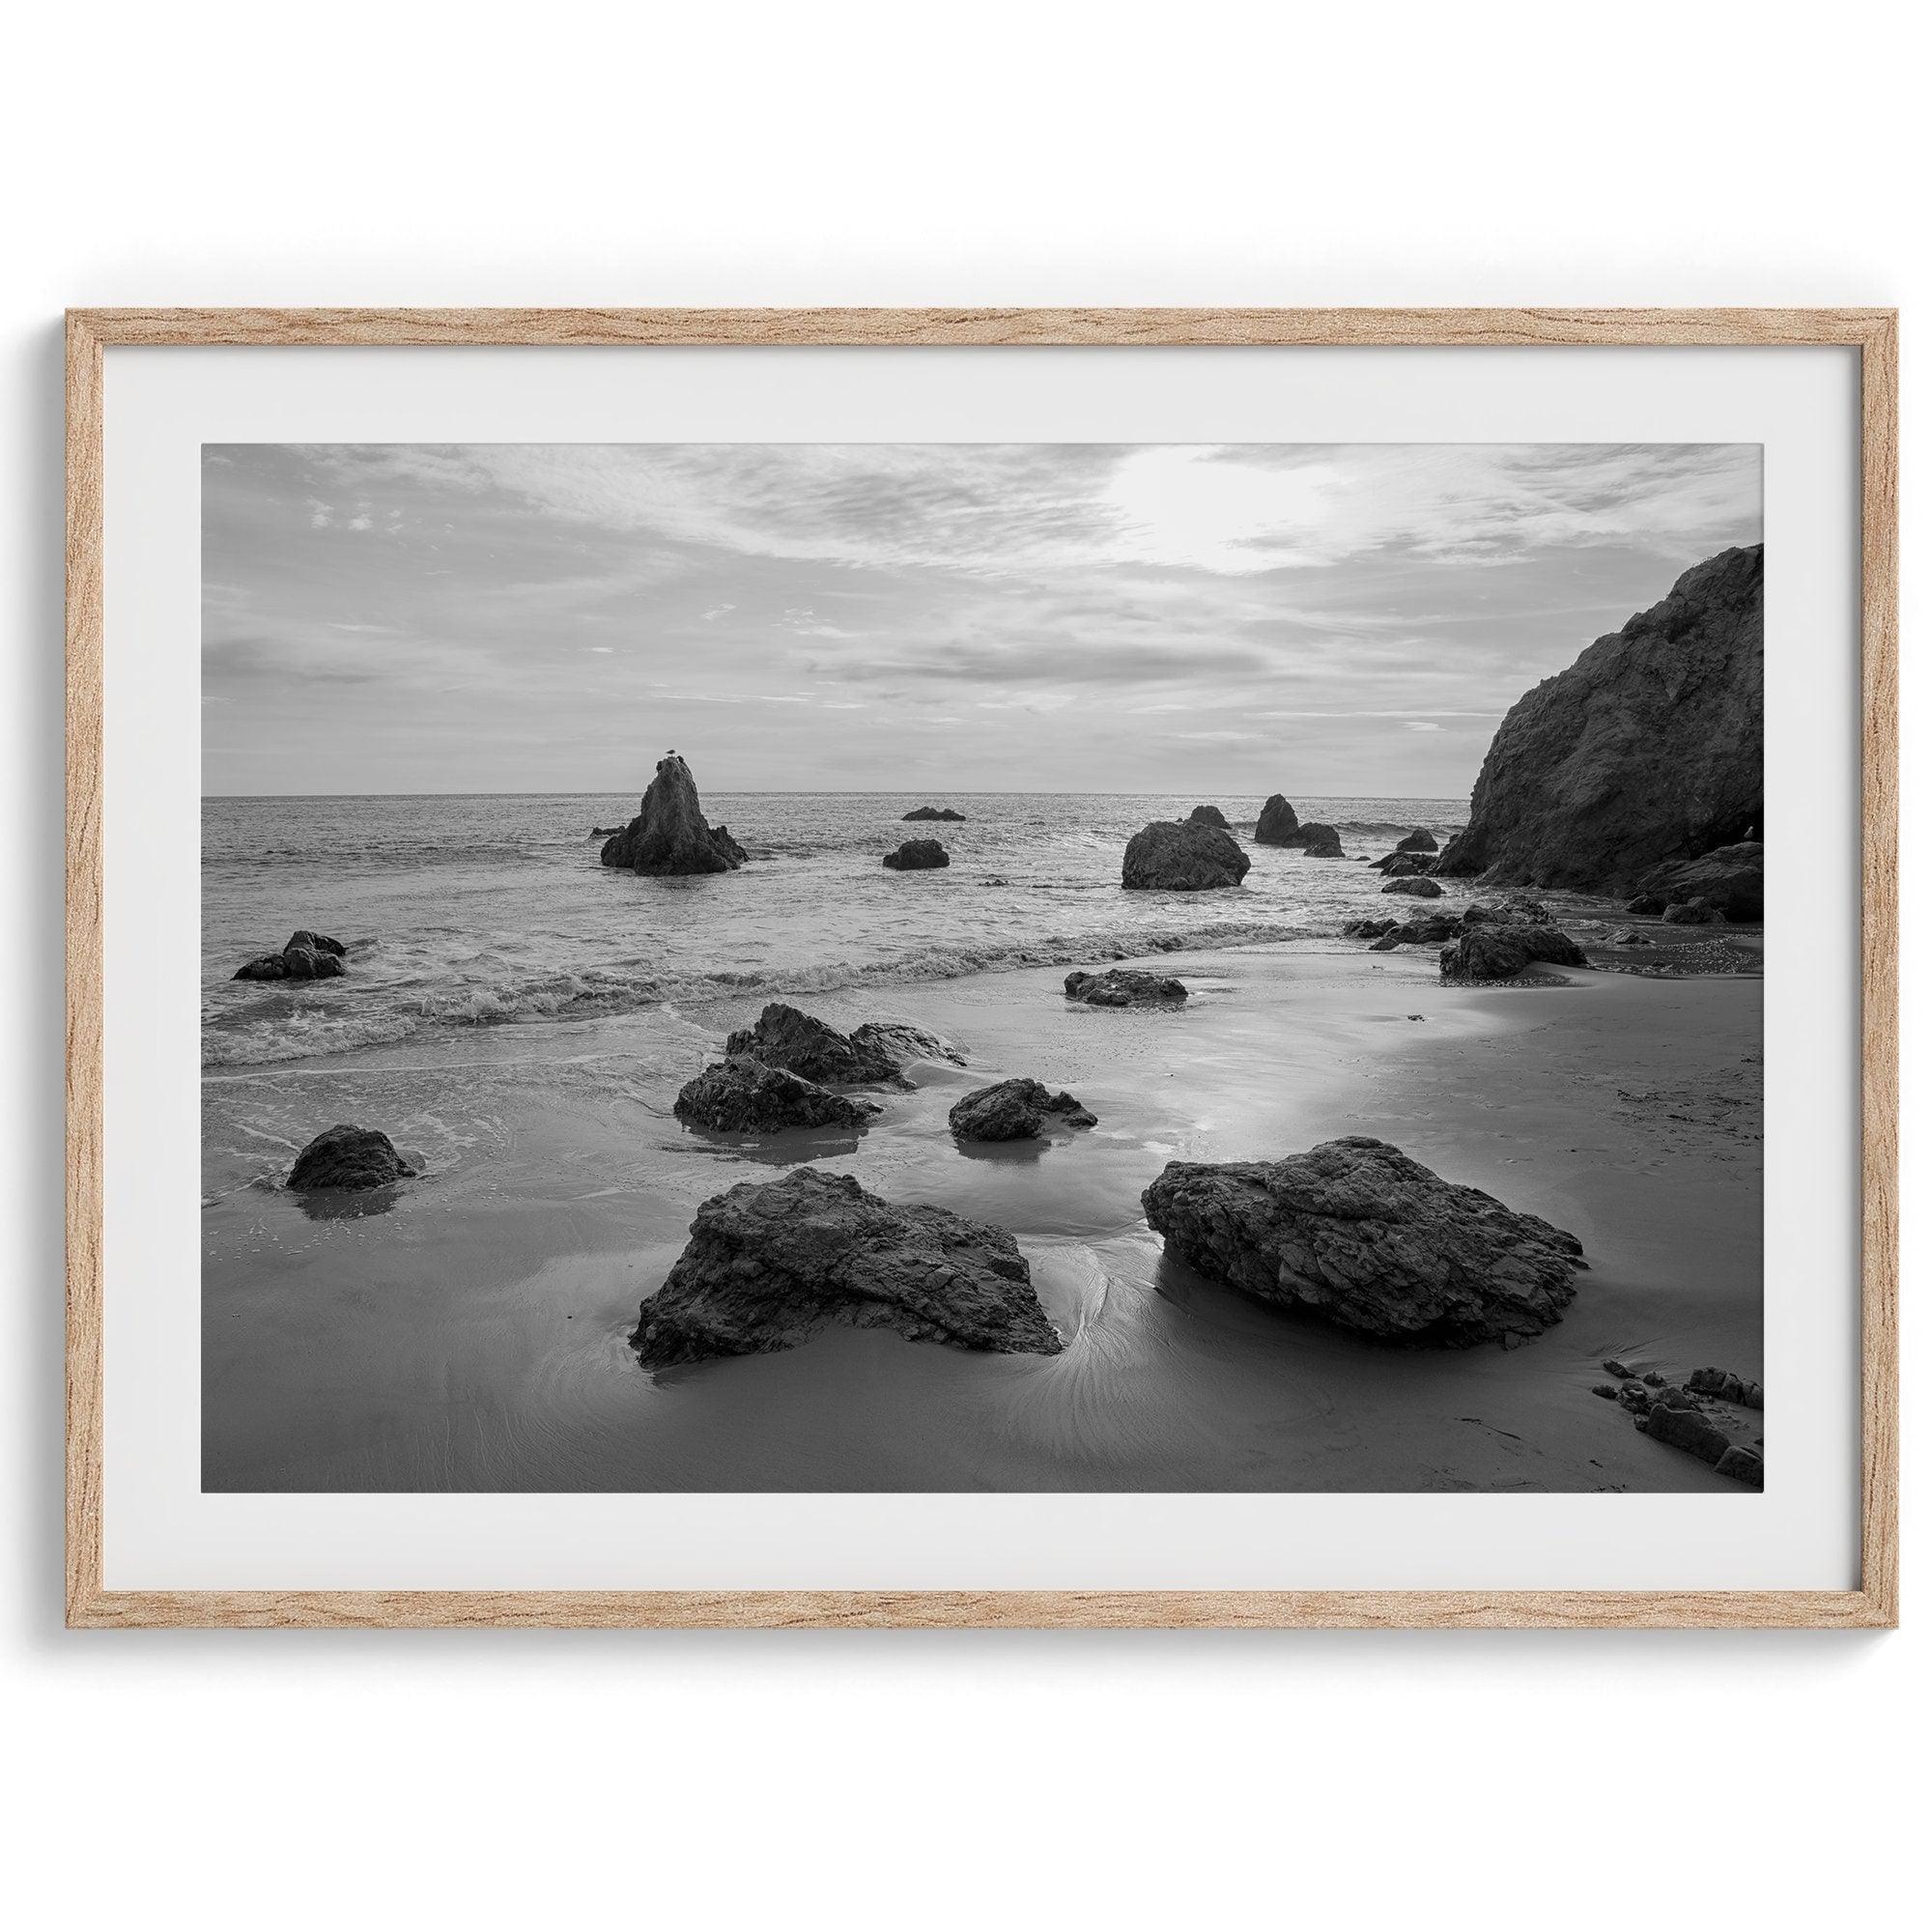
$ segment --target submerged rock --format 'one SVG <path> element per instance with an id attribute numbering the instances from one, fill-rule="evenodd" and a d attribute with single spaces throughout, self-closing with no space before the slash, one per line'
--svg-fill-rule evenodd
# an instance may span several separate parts
<path id="1" fill-rule="evenodd" d="M 772 1183 L 742 1183 L 703 1203 L 693 1221 L 689 1242 L 656 1295 L 642 1304 L 631 1343 L 647 1368 L 794 1348 L 830 1324 L 891 1328 L 907 1338 L 1003 1353 L 1057 1353 L 1063 1345 L 1033 1291 L 1028 1265 L 1011 1235 L 932 1206 L 898 1206 L 866 1192 L 855 1179 L 806 1166 Z"/>
<path id="2" fill-rule="evenodd" d="M 964 822 L 966 815 L 950 808 L 935 808 L 928 805 L 915 809 L 902 815 L 902 822 L 937 821 L 953 822 Z"/>
<path id="3" fill-rule="evenodd" d="M 1558 928 L 1525 923 L 1479 923 L 1465 926 L 1461 935 L 1443 947 L 1439 961 L 1441 980 L 1449 983 L 1470 983 L 1515 979 L 1534 963 L 1579 967 L 1587 965 L 1585 955 L 1569 936 Z"/>
<path id="4" fill-rule="evenodd" d="M 962 1140 L 995 1142 L 1045 1137 L 1053 1124 L 1083 1128 L 1096 1124 L 1096 1117 L 1067 1093 L 1053 1094 L 1042 1084 L 1031 1078 L 1014 1078 L 972 1092 L 954 1104 L 948 1115 L 952 1131 Z"/>
<path id="5" fill-rule="evenodd" d="M 829 1126 L 863 1126 L 883 1110 L 877 1103 L 838 1094 L 787 1070 L 741 1054 L 709 1065 L 680 1090 L 672 1111 L 690 1124 L 724 1133 L 761 1134 Z"/>
<path id="6" fill-rule="evenodd" d="M 1068 974 L 1064 981 L 1065 997 L 1091 1006 L 1116 1008 L 1183 1002 L 1188 996 L 1187 989 L 1179 980 L 1130 969 L 1115 968 L 1096 975 L 1080 969 Z"/>
<path id="7" fill-rule="evenodd" d="M 1431 878 L 1415 875 L 1403 875 L 1390 878 L 1379 891 L 1386 895 L 1397 895 L 1427 898 L 1442 897 L 1443 889 Z"/>
<path id="8" fill-rule="evenodd" d="M 848 1037 L 819 1019 L 782 1002 L 768 1003 L 753 1026 L 731 1032 L 725 1042 L 726 1057 L 745 1056 L 822 1085 L 903 1085 L 899 1058 L 889 1044 L 886 1028 L 863 1028 Z"/>
<path id="9" fill-rule="evenodd" d="M 1122 880 L 1123 888 L 1141 890 L 1198 891 L 1238 887 L 1253 862 L 1229 833 L 1205 823 L 1169 822 L 1149 824 L 1129 840 L 1123 857 Z"/>
<path id="10" fill-rule="evenodd" d="M 1229 822 L 1220 808 L 1210 805 L 1202 805 L 1193 809 L 1186 822 L 1194 824 L 1205 824 L 1223 830 L 1232 830 Z"/>
<path id="11" fill-rule="evenodd" d="M 383 1131 L 343 1123 L 325 1130 L 300 1151 L 288 1176 L 287 1186 L 296 1191 L 333 1190 L 366 1190 L 414 1176 L 419 1172 L 402 1159 L 387 1136 Z"/>
<path id="12" fill-rule="evenodd" d="M 1258 818 L 1253 837 L 1258 843 L 1281 845 L 1293 843 L 1299 830 L 1299 823 L 1294 810 L 1281 794 L 1273 794 L 1266 800 Z"/>
<path id="13" fill-rule="evenodd" d="M 1725 551 L 1684 574 L 1664 600 L 1589 646 L 1569 668 L 1538 685 L 1512 708 L 1496 733 L 1472 793 L 1469 825 L 1440 856 L 1440 875 L 1486 873 L 1496 881 L 1628 894 L 1661 864 L 1691 860 L 1743 839 L 1763 820 L 1763 546 Z"/>
<path id="14" fill-rule="evenodd" d="M 606 844 L 599 855 L 602 865 L 653 876 L 699 875 L 736 869 L 748 856 L 723 826 L 712 828 L 702 814 L 696 783 L 685 761 L 673 752 L 658 762 L 654 777 L 641 799 L 639 815 Z"/>
<path id="15" fill-rule="evenodd" d="M 1449 1183 L 1379 1139 L 1351 1135 L 1276 1162 L 1170 1163 L 1142 1196 L 1148 1219 L 1175 1258 L 1264 1302 L 1308 1312 L 1367 1338 L 1449 1348 L 1537 1334 L 1557 1321 L 1575 1293 L 1573 1272 L 1584 1264 L 1577 1238 L 1532 1215 L 1514 1212 L 1476 1188 Z"/>
<path id="16" fill-rule="evenodd" d="M 950 855 L 936 839 L 923 838 L 905 841 L 894 851 L 885 855 L 882 862 L 887 868 L 898 870 L 942 868 L 950 867 Z"/>
<path id="17" fill-rule="evenodd" d="M 1434 853 L 1438 849 L 1435 838 L 1426 829 L 1416 828 L 1397 842 L 1395 850 L 1400 853 Z"/>
<path id="18" fill-rule="evenodd" d="M 231 977 L 239 980 L 269 980 L 324 979 L 344 976 L 346 948 L 334 938 L 306 929 L 297 929 L 279 952 L 257 956 L 237 970 Z"/>

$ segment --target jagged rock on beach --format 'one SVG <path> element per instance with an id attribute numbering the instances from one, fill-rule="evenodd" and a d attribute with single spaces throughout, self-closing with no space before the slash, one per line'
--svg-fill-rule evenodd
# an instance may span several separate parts
<path id="1" fill-rule="evenodd" d="M 951 808 L 935 808 L 928 805 L 915 809 L 902 815 L 902 822 L 939 821 L 952 822 L 965 822 L 966 815 Z"/>
<path id="2" fill-rule="evenodd" d="M 885 855 L 882 862 L 885 867 L 896 870 L 933 869 L 951 867 L 950 855 L 937 840 L 929 838 L 903 841 L 895 850 Z"/>
<path id="3" fill-rule="evenodd" d="M 753 1026 L 731 1032 L 725 1042 L 726 1057 L 747 1056 L 823 1086 L 867 1085 L 903 1085 L 900 1058 L 889 1043 L 888 1029 L 871 1024 L 846 1036 L 820 1019 L 782 1002 L 768 1002 Z"/>
<path id="4" fill-rule="evenodd" d="M 1248 855 L 1229 833 L 1208 824 L 1167 821 L 1150 824 L 1130 838 L 1123 855 L 1122 884 L 1127 890 L 1200 891 L 1238 887 L 1252 865 Z"/>
<path id="5" fill-rule="evenodd" d="M 383 1186 L 419 1173 L 401 1158 L 388 1137 L 381 1131 L 340 1122 L 313 1139 L 300 1151 L 288 1176 L 287 1186 L 293 1191 L 365 1190 Z"/>
<path id="6" fill-rule="evenodd" d="M 1187 823 L 1208 825 L 1226 831 L 1231 831 L 1232 827 L 1220 808 L 1210 805 L 1202 805 L 1194 808 L 1188 815 Z"/>
<path id="7" fill-rule="evenodd" d="M 1727 1371 L 1705 1366 L 1691 1372 L 1686 1382 L 1689 1391 L 1745 1406 L 1760 1409 L 1765 1406 L 1761 1384 Z"/>
<path id="8" fill-rule="evenodd" d="M 1041 1082 L 1029 1078 L 1013 1078 L 969 1093 L 951 1108 L 948 1119 L 952 1134 L 967 1141 L 999 1142 L 1046 1137 L 1051 1126 L 1087 1127 L 1096 1123 L 1096 1117 L 1068 1093 L 1052 1094 Z"/>
<path id="9" fill-rule="evenodd" d="M 1472 793 L 1469 825 L 1441 854 L 1437 875 L 1484 873 L 1495 881 L 1629 894 L 1662 864 L 1691 860 L 1746 838 L 1763 820 L 1763 546 L 1727 550 L 1686 572 L 1662 601 L 1587 647 L 1569 668 L 1536 686 L 1510 710 L 1494 737 Z"/>
<path id="10" fill-rule="evenodd" d="M 1406 875 L 1390 878 L 1379 891 L 1386 895 L 1397 895 L 1427 898 L 1442 897 L 1443 889 L 1432 879 L 1422 876 Z"/>
<path id="11" fill-rule="evenodd" d="M 1462 918 L 1465 926 L 1487 923 L 1529 924 L 1544 924 L 1548 923 L 1549 915 L 1543 903 L 1526 895 L 1511 895 L 1500 900 L 1477 902 L 1466 908 Z"/>
<path id="12" fill-rule="evenodd" d="M 1478 923 L 1464 928 L 1461 935 L 1443 947 L 1439 961 L 1440 977 L 1445 983 L 1492 982 L 1515 979 L 1535 963 L 1576 967 L 1587 966 L 1585 955 L 1569 936 L 1558 928 L 1525 923 Z"/>
<path id="13" fill-rule="evenodd" d="M 1064 982 L 1065 997 L 1090 1006 L 1114 1008 L 1171 1004 L 1187 1000 L 1188 990 L 1179 980 L 1130 969 L 1115 968 L 1096 975 L 1080 969 L 1068 974 Z"/>
<path id="14" fill-rule="evenodd" d="M 1397 853 L 1433 853 L 1438 850 L 1437 841 L 1432 834 L 1423 828 L 1416 828 L 1397 842 L 1395 849 Z"/>
<path id="15" fill-rule="evenodd" d="M 1294 810 L 1281 794 L 1273 794 L 1266 800 L 1258 817 L 1253 837 L 1257 843 L 1284 845 L 1293 843 L 1300 828 Z"/>
<path id="16" fill-rule="evenodd" d="M 994 1352 L 1053 1354 L 1064 1346 L 1032 1289 L 1029 1267 L 1011 1235 L 933 1206 L 898 1206 L 869 1194 L 854 1179 L 807 1166 L 769 1183 L 745 1182 L 702 1204 L 693 1221 L 689 1242 L 656 1295 L 641 1304 L 632 1345 L 647 1368 L 790 1349 L 830 1325 L 888 1327 L 908 1338 Z"/>
<path id="17" fill-rule="evenodd" d="M 805 1128 L 863 1126 L 882 1111 L 878 1103 L 838 1094 L 787 1070 L 741 1054 L 709 1065 L 680 1090 L 672 1108 L 677 1117 L 690 1124 L 720 1132 L 761 1135 Z"/>
<path id="18" fill-rule="evenodd" d="M 1698 858 L 1662 867 L 1640 882 L 1638 897 L 1662 910 L 1671 905 L 1695 902 L 1710 906 L 1732 923 L 1752 924 L 1762 923 L 1764 848 L 1760 841 L 1743 841 L 1710 851 Z M 1637 911 L 1634 900 L 1627 910 Z"/>
<path id="19" fill-rule="evenodd" d="M 639 814 L 605 844 L 599 856 L 602 865 L 649 876 L 700 875 L 733 870 L 745 863 L 748 856 L 724 826 L 711 827 L 703 815 L 694 779 L 684 760 L 673 752 L 658 762 L 656 772 L 641 800 Z"/>
<path id="20" fill-rule="evenodd" d="M 1170 1163 L 1142 1196 L 1148 1219 L 1174 1258 L 1262 1301 L 1307 1312 L 1369 1339 L 1450 1348 L 1538 1334 L 1557 1321 L 1575 1293 L 1574 1271 L 1585 1264 L 1577 1238 L 1531 1214 L 1515 1212 L 1476 1188 L 1447 1182 L 1384 1141 L 1351 1135 L 1276 1162 Z"/>
<path id="21" fill-rule="evenodd" d="M 331 937 L 303 928 L 293 933 L 280 952 L 260 955 L 244 964 L 231 976 L 236 980 L 314 980 L 345 976 L 345 946 Z"/>
<path id="22" fill-rule="evenodd" d="M 1751 1487 L 1762 1488 L 1764 1483 L 1764 1460 L 1758 1452 L 1740 1444 L 1730 1444 L 1713 1465 L 1716 1473 Z"/>

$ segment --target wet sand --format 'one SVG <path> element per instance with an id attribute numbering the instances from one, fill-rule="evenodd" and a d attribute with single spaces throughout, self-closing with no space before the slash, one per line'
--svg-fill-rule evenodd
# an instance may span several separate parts
<path id="1" fill-rule="evenodd" d="M 748 1147 L 686 1132 L 669 1112 L 676 1090 L 758 1006 L 750 999 L 584 1023 L 484 1028 L 433 1050 L 405 1047 L 209 1079 L 204 1287 L 204 1487 L 220 1491 L 1740 1491 L 1692 1458 L 1652 1442 L 1592 1390 L 1606 1355 L 1675 1378 L 1707 1362 L 1761 1378 L 1761 981 L 1572 971 L 1540 987 L 1443 988 L 1430 950 L 1380 955 L 1303 944 L 1157 957 L 1196 990 L 1181 1011 L 1114 1012 L 1067 1005 L 1055 967 L 803 1001 L 837 1026 L 901 1018 L 948 1036 L 971 1065 L 923 1064 L 868 1132 Z M 1271 1158 L 1348 1132 L 1379 1135 L 1435 1170 L 1577 1233 L 1592 1264 L 1564 1321 L 1521 1349 L 1416 1353 L 1375 1349 L 1257 1305 L 1163 1260 L 1138 1197 L 1167 1159 Z M 933 1202 L 1014 1231 L 1067 1350 L 1057 1358 L 991 1357 L 842 1329 L 793 1351 L 645 1376 L 624 1341 L 705 1197 L 807 1156 L 892 1199 Z M 271 1184 L 303 1139 L 339 1119 L 384 1127 L 429 1171 L 391 1197 L 319 1215 Z M 946 1129 L 946 1109 L 969 1088 L 1018 1073 L 1068 1088 L 1099 1115 L 1099 1126 L 1041 1149 L 961 1150 Z"/>

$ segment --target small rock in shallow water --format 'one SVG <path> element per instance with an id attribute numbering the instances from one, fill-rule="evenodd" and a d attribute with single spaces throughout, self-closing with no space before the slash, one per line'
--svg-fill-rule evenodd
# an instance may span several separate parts
<path id="1" fill-rule="evenodd" d="M 951 867 L 950 855 L 937 840 L 926 838 L 905 841 L 894 851 L 885 855 L 882 862 L 885 867 L 896 870 L 936 869 Z"/>
<path id="2" fill-rule="evenodd" d="M 632 1345 L 647 1368 L 794 1348 L 829 1325 L 891 1328 L 906 1338 L 1002 1353 L 1057 1354 L 1064 1346 L 1032 1289 L 1029 1266 L 1011 1235 L 932 1206 L 898 1206 L 869 1194 L 855 1179 L 804 1165 L 776 1182 L 740 1184 L 701 1205 L 692 1224 L 690 1241 L 655 1296 L 641 1304 Z"/>
<path id="3" fill-rule="evenodd" d="M 1398 876 L 1389 879 L 1380 890 L 1383 894 L 1406 895 L 1427 898 L 1442 897 L 1443 889 L 1432 879 L 1424 876 Z"/>
<path id="4" fill-rule="evenodd" d="M 1111 969 L 1099 975 L 1078 970 L 1066 975 L 1064 984 L 1065 997 L 1091 1006 L 1113 1008 L 1177 1003 L 1187 1000 L 1189 991 L 1179 980 L 1128 969 Z"/>
<path id="5" fill-rule="evenodd" d="M 744 1054 L 708 1066 L 680 1090 L 672 1112 L 688 1123 L 719 1132 L 765 1135 L 795 1129 L 833 1126 L 863 1126 L 882 1111 L 877 1103 L 834 1093 L 807 1079 Z"/>
<path id="6" fill-rule="evenodd" d="M 385 1133 L 342 1122 L 323 1132 L 300 1151 L 286 1182 L 294 1191 L 373 1189 L 402 1179 L 414 1177 L 418 1171 L 401 1159 Z"/>
<path id="7" fill-rule="evenodd" d="M 1041 1082 L 1029 1078 L 1015 1078 L 972 1092 L 953 1105 L 948 1116 L 952 1131 L 961 1139 L 991 1142 L 1046 1137 L 1051 1126 L 1087 1127 L 1096 1123 L 1096 1117 L 1067 1093 L 1052 1094 Z"/>
<path id="8" fill-rule="evenodd" d="M 863 1028 L 848 1037 L 823 1021 L 782 1002 L 770 1002 L 753 1027 L 733 1031 L 724 1043 L 726 1056 L 746 1055 L 822 1085 L 903 1085 L 897 1056 L 889 1048 L 882 1029 L 862 1039 Z"/>

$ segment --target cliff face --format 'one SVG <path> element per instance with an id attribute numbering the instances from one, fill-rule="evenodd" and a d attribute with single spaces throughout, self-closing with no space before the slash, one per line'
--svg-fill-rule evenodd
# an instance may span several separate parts
<path id="1" fill-rule="evenodd" d="M 659 761 L 654 778 L 641 799 L 639 815 L 603 846 L 600 855 L 602 865 L 655 875 L 701 874 L 734 869 L 745 862 L 746 854 L 724 827 L 711 828 L 703 815 L 694 779 L 683 759 L 673 753 Z"/>
<path id="2" fill-rule="evenodd" d="M 1754 835 L 1763 817 L 1763 545 L 1728 550 L 1685 573 L 1664 600 L 1585 649 L 1573 666 L 1536 687 L 1511 709 L 1496 733 L 1472 793 L 1469 826 L 1447 846 L 1434 868 L 1437 875 L 1485 873 L 1492 882 L 1624 894 L 1663 862 L 1688 859 Z"/>

